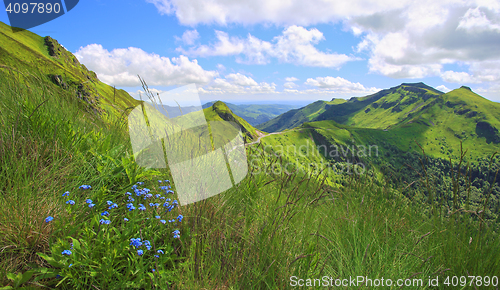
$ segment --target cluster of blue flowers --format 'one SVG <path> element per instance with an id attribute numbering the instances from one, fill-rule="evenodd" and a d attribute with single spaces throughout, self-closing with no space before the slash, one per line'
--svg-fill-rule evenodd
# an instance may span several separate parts
<path id="1" fill-rule="evenodd" d="M 151 244 L 149 240 L 145 240 L 143 243 L 140 238 L 131 238 L 130 241 L 130 245 L 139 250 L 137 250 L 137 254 L 140 256 L 144 254 L 144 250 L 142 249 L 138 249 L 139 248 L 144 245 L 144 246 L 148 251 L 151 250 Z M 162 253 L 163 255 L 163 251 L 162 250 L 158 250 L 157 253 Z M 157 256 L 156 254 L 155 257 Z"/>
<path id="2" fill-rule="evenodd" d="M 87 199 L 86 202 L 87 203 L 89 208 L 93 208 L 95 205 L 91 199 Z"/>
<path id="3" fill-rule="evenodd" d="M 128 212 L 133 211 L 137 209 L 142 212 L 146 213 L 150 212 L 146 206 L 149 205 L 149 210 L 155 211 L 154 218 L 160 223 L 164 225 L 170 224 L 175 227 L 172 230 L 173 238 L 180 238 L 180 231 L 176 229 L 177 223 L 182 222 L 183 216 L 179 215 L 175 218 L 170 219 L 162 218 L 162 214 L 156 212 L 163 210 L 167 213 L 172 211 L 180 202 L 176 201 L 161 195 L 166 194 L 173 194 L 174 192 L 169 184 L 170 180 L 158 180 L 159 184 L 166 184 L 158 187 L 162 190 L 159 194 L 153 194 L 149 188 L 138 188 L 145 183 L 139 182 L 131 187 L 133 193 L 129 192 L 125 194 L 127 196 L 126 205 Z M 130 245 L 134 247 L 137 252 L 137 255 L 141 256 L 151 251 L 152 247 L 150 241 L 137 238 L 130 238 Z M 100 225 L 108 225 L 111 223 L 110 216 L 112 216 L 113 210 L 119 207 L 118 204 L 110 200 L 106 202 L 107 205 L 100 214 L 102 218 L 98 221 Z M 68 198 L 66 204 L 71 205 L 75 205 L 76 201 L 69 198 L 71 192 L 67 191 L 61 195 Z M 93 209 L 96 205 L 89 197 L 84 204 Z M 163 250 L 159 250 L 151 253 L 155 258 L 159 258 L 161 254 L 165 254 Z M 62 255 L 71 256 L 73 247 L 70 249 L 62 251 Z M 89 190 L 93 187 L 89 185 L 81 185 L 78 189 L 85 190 Z M 44 221 L 48 223 L 55 219 L 49 215 Z M 147 202 L 135 204 L 136 200 L 146 200 Z M 126 217 L 122 217 L 124 223 L 130 220 Z"/>

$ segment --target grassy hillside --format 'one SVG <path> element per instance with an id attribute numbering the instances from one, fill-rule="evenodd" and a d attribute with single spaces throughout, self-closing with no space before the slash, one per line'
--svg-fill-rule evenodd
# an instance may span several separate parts
<path id="1" fill-rule="evenodd" d="M 241 182 L 222 193 L 189 205 L 178 205 L 177 186 L 168 168 L 150 169 L 139 166 L 133 154 L 125 120 L 130 111 L 120 111 L 124 104 L 93 103 L 77 97 L 78 88 L 68 81 L 68 88 L 54 82 L 48 75 L 66 72 L 69 79 L 88 72 L 67 67 L 51 56 L 41 57 L 40 50 L 20 48 L 26 59 L 45 61 L 57 72 L 7 64 L 13 53 L 0 57 L 0 168 L 0 283 L 5 290 L 20 287 L 37 289 L 292 289 L 299 280 L 308 278 L 312 287 L 334 287 L 349 277 L 392 280 L 391 290 L 401 288 L 397 281 L 411 283 L 410 289 L 447 289 L 445 277 L 481 276 L 481 280 L 466 281 L 479 287 L 490 287 L 500 268 L 499 220 L 493 220 L 497 199 L 487 195 L 495 181 L 489 172 L 497 170 L 498 158 L 492 158 L 494 166 L 481 168 L 473 174 L 483 175 L 475 185 L 484 195 L 475 200 L 466 174 L 458 175 L 441 164 L 416 169 L 420 175 L 401 175 L 394 178 L 388 168 L 412 161 L 414 165 L 422 155 L 413 155 L 406 151 L 406 138 L 399 139 L 401 134 L 416 134 L 429 127 L 416 119 L 388 129 L 355 128 L 329 120 L 304 123 L 301 127 L 261 138 L 261 143 L 247 144 L 248 174 Z M 234 121 L 249 141 L 254 140 L 259 132 L 232 112 L 224 103 L 218 102 L 203 111 L 208 121 Z M 454 99 L 475 98 L 466 91 L 460 90 L 449 95 L 442 106 L 456 111 L 459 119 L 471 112 L 459 113 L 469 106 Z M 379 145 L 379 153 L 367 156 L 358 153 L 362 145 Z M 28 46 L 30 37 L 43 48 L 39 38 L 27 32 L 20 35 L 18 41 Z M 489 127 L 483 124 L 477 128 L 483 139 L 495 140 Z M 146 121 L 154 123 L 165 118 L 151 109 Z M 433 189 L 442 184 L 449 186 L 443 194 L 430 198 Z M 201 140 L 194 129 L 184 136 L 188 143 Z M 347 165 L 362 162 L 371 166 L 362 174 L 352 174 L 362 168 Z M 320 104 L 309 108 L 308 114 L 320 116 L 322 109 Z M 355 289 L 373 289 L 367 280 L 356 283 Z M 190 113 L 174 121 L 175 126 L 190 121 Z M 336 167 L 332 177 L 325 173 L 322 164 Z M 487 114 L 481 121 L 496 126 L 495 119 Z M 473 111 L 479 112 L 481 99 L 473 100 Z M 428 284 L 429 277 L 440 279 L 437 287 Z M 6 51 L 4 44 L 6 34 L 2 34 L 2 52 Z M 193 189 L 194 193 L 204 192 L 202 187 Z M 337 145 L 337 156 L 330 145 Z M 455 204 L 456 191 L 461 198 Z"/>
<path id="2" fill-rule="evenodd" d="M 95 73 L 89 70 L 83 65 L 69 52 L 54 39 L 48 36 L 42 37 L 25 30 L 13 33 L 11 28 L 0 21 L 0 70 L 26 75 L 31 73 L 43 75 L 55 85 L 64 90 L 71 91 L 73 96 L 81 100 L 88 110 L 99 114 L 101 118 L 107 118 L 109 114 L 119 115 L 127 108 L 136 106 L 139 102 L 131 97 L 125 90 L 116 90 L 112 87 L 99 81 Z"/>
<path id="3" fill-rule="evenodd" d="M 305 122 L 327 120 L 333 120 L 339 123 L 357 127 L 378 128 L 384 129 L 403 122 L 415 114 L 431 105 L 442 92 L 436 90 L 422 83 L 415 83 L 411 84 L 405 84 L 378 92 L 372 95 L 358 98 L 354 97 L 346 101 L 333 100 L 330 102 L 318 101 L 300 109 L 290 111 L 257 127 L 266 132 L 275 132 L 293 128 L 299 126 Z"/>
<path id="4" fill-rule="evenodd" d="M 313 120 L 323 113 L 332 105 L 338 105 L 345 102 L 339 99 L 335 99 L 329 102 L 327 101 L 317 101 L 306 106 L 298 109 L 294 109 L 282 114 L 275 118 L 259 125 L 256 127 L 263 131 L 268 132 L 275 132 L 282 131 L 286 129 L 290 129 L 299 126 L 305 122 Z"/>
<path id="5" fill-rule="evenodd" d="M 252 126 L 242 118 L 233 113 L 229 107 L 225 103 L 218 101 L 211 106 L 211 107 L 204 109 L 205 118 L 209 121 L 227 121 L 234 122 L 242 132 L 243 135 L 246 142 L 250 142 L 258 138 L 258 135 L 255 128 Z"/>

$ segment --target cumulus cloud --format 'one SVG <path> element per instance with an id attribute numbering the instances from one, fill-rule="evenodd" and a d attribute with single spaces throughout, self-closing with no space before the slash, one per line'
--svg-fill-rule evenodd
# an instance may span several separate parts
<path id="1" fill-rule="evenodd" d="M 356 58 L 343 54 L 331 53 L 326 53 L 318 50 L 315 45 L 325 39 L 323 33 L 315 28 L 307 29 L 300 26 L 293 25 L 284 29 L 281 35 L 276 36 L 270 42 L 259 39 L 249 34 L 247 38 L 231 37 L 225 32 L 221 31 L 215 31 L 217 42 L 209 45 L 202 45 L 191 47 L 186 50 L 182 48 L 178 48 L 177 50 L 187 55 L 196 57 L 221 56 L 228 56 L 232 55 L 237 56 L 236 60 L 238 63 L 251 64 L 267 64 L 274 58 L 283 63 L 291 63 L 297 65 L 316 67 L 322 67 L 337 68 L 349 61 L 356 60 Z"/>
<path id="2" fill-rule="evenodd" d="M 325 77 L 308 78 L 304 84 L 315 87 L 318 89 L 329 92 L 344 94 L 369 94 L 378 92 L 380 89 L 374 88 L 376 87 L 367 88 L 358 82 L 354 83 L 347 80 L 341 77 L 334 77 L 329 76 Z"/>
<path id="3" fill-rule="evenodd" d="M 176 36 L 176 40 L 181 41 L 185 44 L 188 45 L 193 45 L 198 38 L 199 38 L 199 33 L 196 31 L 198 30 L 186 30 L 180 38 Z"/>
<path id="4" fill-rule="evenodd" d="M 452 91 L 444 85 L 440 85 L 436 87 L 436 89 L 445 93 L 450 92 L 448 91 Z"/>
<path id="5" fill-rule="evenodd" d="M 181 24 L 188 25 L 206 24 L 215 23 L 224 25 L 232 23 L 252 24 L 263 23 L 269 23 L 281 25 L 308 25 L 331 22 L 346 17 L 372 14 L 378 11 L 386 11 L 387 7 L 400 8 L 404 6 L 412 0 L 387 0 L 383 1 L 365 0 L 357 0 L 349 1 L 348 5 L 342 1 L 313 1 L 291 0 L 287 1 L 269 0 L 242 0 L 238 1 L 216 0 L 209 1 L 199 0 L 145 0 L 155 5 L 160 14 L 175 15 Z"/>
<path id="6" fill-rule="evenodd" d="M 252 78 L 244 75 L 240 73 L 225 75 L 225 78 L 218 78 L 214 79 L 211 83 L 204 87 L 199 89 L 200 93 L 215 95 L 232 94 L 248 94 L 271 93 L 276 93 L 276 84 L 264 82 L 258 83 Z"/>
<path id="7" fill-rule="evenodd" d="M 427 0 L 413 2 L 402 9 L 393 9 L 369 16 L 354 17 L 345 21 L 348 26 L 355 27 L 362 38 L 356 48 L 356 52 L 366 52 L 369 56 L 368 64 L 370 72 L 376 73 L 395 78 L 420 78 L 432 76 L 439 76 L 446 82 L 460 82 L 473 83 L 499 81 L 497 76 L 498 71 L 492 63 L 497 64 L 500 59 L 500 5 L 494 1 L 434 1 Z M 468 72 L 443 71 L 444 64 L 466 64 L 469 68 Z M 483 71 L 484 66 L 490 68 L 488 72 Z"/>
<path id="8" fill-rule="evenodd" d="M 80 48 L 75 54 L 79 61 L 84 64 L 91 70 L 95 71 L 100 79 L 104 82 L 113 85 L 126 87 L 139 86 L 140 82 L 137 76 L 138 74 L 147 81 L 148 85 L 174 86 L 192 83 L 203 85 L 208 83 L 218 76 L 217 72 L 204 70 L 197 62 L 197 60 L 189 60 L 188 57 L 182 55 L 178 57 L 169 58 L 160 56 L 153 53 L 148 53 L 139 48 L 132 47 L 121 49 L 115 49 L 108 51 L 98 44 L 92 44 Z"/>

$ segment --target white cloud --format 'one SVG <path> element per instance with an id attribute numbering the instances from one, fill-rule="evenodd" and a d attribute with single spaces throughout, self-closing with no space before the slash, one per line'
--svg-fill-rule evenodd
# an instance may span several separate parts
<path id="1" fill-rule="evenodd" d="M 313 1 L 291 0 L 286 1 L 270 0 L 242 0 L 238 1 L 216 0 L 207 1 L 201 0 L 145 0 L 148 2 L 154 4 L 160 13 L 170 15 L 175 14 L 181 24 L 188 25 L 195 25 L 203 23 L 215 23 L 225 25 L 231 23 L 251 24 L 264 23 L 269 23 L 281 25 L 308 25 L 332 22 L 346 17 L 364 15 L 387 10 L 387 7 L 398 8 L 403 7 L 412 0 L 387 0 L 383 1 L 365 0 L 353 0 L 348 3 L 341 1 Z"/>
<path id="2" fill-rule="evenodd" d="M 273 83 L 270 84 L 265 82 L 258 83 L 252 78 L 239 73 L 234 74 L 229 74 L 224 77 L 226 78 L 217 78 L 208 85 L 204 87 L 199 89 L 200 93 L 215 95 L 214 94 L 220 95 L 231 94 L 247 94 L 274 93 L 278 93 L 276 90 L 276 85 Z"/>
<path id="3" fill-rule="evenodd" d="M 206 84 L 219 75 L 216 71 L 205 71 L 197 62 L 197 60 L 190 60 L 185 56 L 174 57 L 170 59 L 153 53 L 148 53 L 139 48 L 131 47 L 123 49 L 115 49 L 108 51 L 98 44 L 92 44 L 80 48 L 75 54 L 79 61 L 84 64 L 91 70 L 95 71 L 100 79 L 107 84 L 126 87 L 135 86 L 139 86 L 140 82 L 137 76 L 139 75 L 150 85 L 177 86 L 191 83 L 202 84 Z"/>
<path id="4" fill-rule="evenodd" d="M 193 45 L 198 38 L 199 38 L 199 33 L 196 31 L 198 30 L 186 30 L 183 34 L 181 38 L 180 38 L 176 36 L 176 40 L 182 41 L 184 44 L 189 45 Z"/>
<path id="5" fill-rule="evenodd" d="M 285 81 L 290 82 L 298 81 L 300 79 L 298 79 L 294 77 L 287 77 L 286 76 Z"/>
<path id="6" fill-rule="evenodd" d="M 473 76 L 466 72 L 445 71 L 441 76 L 442 79 L 447 82 L 452 83 L 462 83 L 460 84 L 467 83 L 479 83 L 479 81 L 473 77 Z"/>
<path id="7" fill-rule="evenodd" d="M 283 86 L 287 89 L 292 89 L 298 87 L 298 85 L 293 82 L 285 82 Z"/>
<path id="8" fill-rule="evenodd" d="M 334 77 L 329 76 L 325 77 L 308 78 L 304 84 L 315 87 L 320 90 L 325 91 L 343 94 L 369 94 L 377 92 L 381 90 L 374 87 L 367 88 L 360 83 L 359 82 L 355 83 L 349 81 L 341 77 Z"/>
<path id="9" fill-rule="evenodd" d="M 448 91 L 452 91 L 444 85 L 440 85 L 436 87 L 436 89 L 445 93 L 450 92 Z"/>
<path id="10" fill-rule="evenodd" d="M 247 38 L 231 37 L 225 32 L 221 31 L 216 31 L 217 42 L 210 45 L 201 45 L 187 49 L 179 48 L 177 50 L 189 56 L 199 56 L 203 57 L 212 56 L 224 56 L 235 55 L 237 63 L 252 64 L 268 64 L 272 58 L 276 58 L 279 62 L 305 66 L 337 68 L 350 61 L 357 59 L 343 54 L 321 52 L 314 46 L 324 39 L 323 33 L 315 28 L 307 29 L 303 27 L 294 25 L 284 29 L 281 35 L 274 37 L 271 42 L 261 40 L 249 34 Z"/>
<path id="11" fill-rule="evenodd" d="M 479 6 L 475 8 L 469 8 L 458 24 L 457 29 L 463 29 L 469 33 L 473 33 L 491 30 L 500 32 L 500 24 L 494 23 L 490 20 L 482 10 L 481 11 Z"/>

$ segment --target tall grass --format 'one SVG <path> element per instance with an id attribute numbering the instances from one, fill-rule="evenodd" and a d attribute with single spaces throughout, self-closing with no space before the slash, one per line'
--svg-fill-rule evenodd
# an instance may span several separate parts
<path id="1" fill-rule="evenodd" d="M 446 276 L 500 276 L 500 242 L 494 221 L 483 222 L 479 213 L 469 211 L 456 202 L 449 212 L 444 204 L 424 203 L 401 194 L 401 190 L 372 176 L 348 176 L 348 184 L 335 189 L 326 185 L 320 174 L 294 173 L 262 174 L 250 167 L 248 176 L 236 186 L 221 194 L 181 208 L 184 220 L 179 226 L 181 238 L 172 242 L 165 238 L 155 239 L 155 245 L 171 245 L 172 259 L 164 262 L 168 273 L 152 274 L 149 264 L 130 251 L 129 236 L 154 233 L 166 237 L 172 231 L 149 224 L 145 216 L 136 223 L 150 230 L 135 230 L 118 221 L 130 214 L 127 210 L 111 211 L 113 226 L 103 231 L 97 219 L 104 207 L 91 213 L 82 203 L 87 197 L 96 200 L 123 200 L 125 192 L 138 181 L 151 182 L 159 175 L 168 176 L 168 171 L 144 171 L 135 164 L 120 117 L 109 123 L 85 109 L 85 105 L 74 98 L 72 92 L 65 92 L 48 82 L 43 75 L 22 74 L 0 69 L 0 254 L 0 283 L 12 286 L 23 279 L 7 273 L 35 273 L 28 271 L 45 266 L 45 273 L 64 273 L 63 281 L 53 278 L 35 281 L 40 273 L 27 277 L 24 285 L 58 285 L 62 288 L 120 288 L 127 287 L 171 289 L 288 289 L 298 279 L 346 279 L 359 276 L 375 279 L 422 279 L 423 283 L 419 289 L 432 289 L 427 283 L 429 277 L 441 279 L 439 288 L 447 288 L 443 283 Z M 247 152 L 262 169 L 286 162 L 276 155 L 269 155 L 258 145 L 247 146 Z M 83 184 L 92 184 L 92 192 L 72 191 L 73 196 L 80 205 L 79 210 L 66 204 L 61 194 Z M 61 254 L 61 250 L 68 248 L 70 239 L 75 249 L 76 267 L 68 269 L 69 258 Z M 431 192 L 431 180 L 422 167 L 422 184 Z M 46 216 L 57 216 L 59 223 L 45 222 Z M 76 259 L 76 253 L 83 247 L 96 253 L 85 252 Z M 466 174 L 455 174 L 454 183 L 466 178 Z M 369 282 L 358 284 L 356 288 L 371 288 Z M 85 253 L 98 263 L 84 262 Z M 117 257 L 112 264 L 102 257 Z M 106 237 L 116 243 L 105 243 Z"/>
<path id="2" fill-rule="evenodd" d="M 126 150 L 119 144 L 126 144 L 125 135 L 120 132 L 119 122 L 104 124 L 99 116 L 86 112 L 86 105 L 74 97 L 75 92 L 61 90 L 50 82 L 47 76 L 34 72 L 20 72 L 0 67 L 0 238 L 0 281 L 6 284 L 5 275 L 7 271 L 20 271 L 36 265 L 46 265 L 35 253 L 48 251 L 48 240 L 53 229 L 44 222 L 45 217 L 62 210 L 63 205 L 59 197 L 68 188 L 75 188 L 82 184 L 92 183 L 98 188 L 105 188 L 112 193 L 129 184 L 128 180 L 123 182 L 126 176 L 124 169 L 111 162 L 112 158 L 119 160 Z"/>

